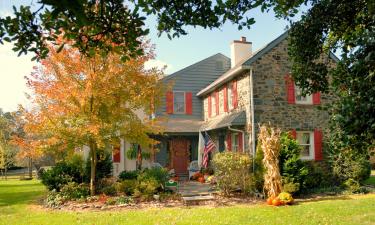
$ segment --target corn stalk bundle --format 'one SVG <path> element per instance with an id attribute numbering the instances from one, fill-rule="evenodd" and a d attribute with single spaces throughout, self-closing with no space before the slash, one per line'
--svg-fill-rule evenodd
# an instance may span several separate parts
<path id="1" fill-rule="evenodd" d="M 279 156 L 281 147 L 280 140 L 281 131 L 277 128 L 273 128 L 270 124 L 266 125 L 259 126 L 260 130 L 258 137 L 259 142 L 261 143 L 261 147 L 263 151 L 264 155 L 263 161 L 264 167 L 266 171 L 264 175 L 264 188 L 266 192 L 269 197 L 277 197 L 280 192 L 281 192 L 282 184 L 279 165 Z"/>

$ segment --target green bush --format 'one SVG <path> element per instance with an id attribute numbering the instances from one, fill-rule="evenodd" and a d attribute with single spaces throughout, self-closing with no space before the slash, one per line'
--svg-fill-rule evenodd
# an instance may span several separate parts
<path id="1" fill-rule="evenodd" d="M 117 197 L 116 204 L 130 204 L 134 203 L 134 201 L 132 197 L 126 196 L 120 196 L 118 199 Z"/>
<path id="2" fill-rule="evenodd" d="M 119 175 L 119 179 L 122 180 L 133 180 L 137 179 L 139 172 L 135 170 L 136 171 L 122 171 Z"/>
<path id="3" fill-rule="evenodd" d="M 153 196 L 153 194 L 157 193 L 157 191 L 160 186 L 159 182 L 154 178 L 150 178 L 146 179 L 138 180 L 137 185 L 134 191 L 134 196 L 136 197 L 140 197 L 141 199 L 148 200 L 152 198 Z"/>
<path id="4" fill-rule="evenodd" d="M 253 191 L 254 183 L 254 179 L 250 172 L 251 160 L 248 155 L 231 152 L 223 152 L 215 155 L 213 159 L 213 163 L 218 186 L 223 192 L 226 195 L 228 195 L 235 190 L 240 189 L 245 193 L 249 193 Z"/>
<path id="5" fill-rule="evenodd" d="M 104 178 L 109 177 L 112 175 L 113 166 L 112 161 L 112 157 L 110 152 L 104 150 L 100 150 L 97 154 L 97 159 L 98 159 L 96 167 L 96 181 L 98 181 Z M 85 176 L 86 182 L 90 182 L 91 172 L 91 163 L 90 158 L 86 161 L 85 172 Z"/>
<path id="6" fill-rule="evenodd" d="M 333 153 L 335 154 L 330 156 L 333 172 L 340 182 L 343 183 L 349 180 L 353 181 L 360 183 L 369 178 L 371 171 L 371 166 L 369 160 L 369 155 L 365 154 L 358 153 L 350 149 L 341 149 L 341 151 Z"/>
<path id="7" fill-rule="evenodd" d="M 70 182 L 82 183 L 83 179 L 82 169 L 81 169 L 80 165 L 74 164 L 76 163 L 64 162 L 60 162 L 50 169 L 47 170 L 42 173 L 41 178 L 42 183 L 49 189 L 47 190 L 53 190 L 55 189 L 58 193 L 62 187 L 63 186 Z"/>
<path id="8" fill-rule="evenodd" d="M 294 189 L 297 189 L 298 186 L 300 189 L 305 187 L 305 180 L 308 175 L 308 170 L 305 165 L 303 161 L 300 159 L 300 155 L 301 149 L 296 140 L 291 137 L 288 133 L 282 133 L 281 138 L 281 149 L 279 159 L 280 174 L 282 175 L 284 190 L 286 186 L 287 187 L 294 187 Z M 297 192 L 300 190 L 294 190 Z M 290 188 L 289 191 L 290 193 Z"/>
<path id="9" fill-rule="evenodd" d="M 74 182 L 69 182 L 69 183 L 63 186 L 60 191 L 61 195 L 65 197 L 64 198 L 68 200 L 84 198 L 88 196 L 89 194 L 89 188 L 87 184 L 78 184 Z"/>
<path id="10" fill-rule="evenodd" d="M 159 187 L 163 186 L 165 183 L 166 182 L 168 181 L 169 177 L 168 171 L 164 168 L 153 167 L 153 168 L 143 170 L 138 176 L 137 180 L 140 181 L 150 180 L 154 179 L 158 184 Z"/>
<path id="11" fill-rule="evenodd" d="M 103 178 L 97 182 L 96 186 L 99 193 L 103 193 L 107 195 L 115 195 L 117 192 L 116 186 L 117 186 L 116 178 L 111 177 L 109 178 Z"/>
<path id="12" fill-rule="evenodd" d="M 304 188 L 306 192 L 307 192 L 312 189 L 328 187 L 336 185 L 336 179 L 335 179 L 331 169 L 328 165 L 324 162 L 306 161 L 305 165 L 308 170 L 308 175 L 305 179 Z"/>
<path id="13" fill-rule="evenodd" d="M 63 204 L 66 200 L 62 194 L 57 192 L 55 191 L 57 190 L 53 190 L 49 192 L 48 191 L 47 197 L 45 201 L 46 206 L 52 208 L 57 208 Z"/>
<path id="14" fill-rule="evenodd" d="M 114 185 L 110 185 L 110 186 L 103 187 L 100 191 L 102 193 L 106 195 L 113 196 L 117 194 L 117 193 L 116 189 Z"/>
<path id="15" fill-rule="evenodd" d="M 129 196 L 133 195 L 138 182 L 137 180 L 124 180 L 116 187 L 118 187 L 117 191 L 119 192 L 123 192 L 125 194 Z"/>

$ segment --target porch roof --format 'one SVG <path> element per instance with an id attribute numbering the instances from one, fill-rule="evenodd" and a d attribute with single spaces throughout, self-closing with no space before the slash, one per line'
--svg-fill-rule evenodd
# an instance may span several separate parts
<path id="1" fill-rule="evenodd" d="M 164 128 L 164 132 L 171 133 L 198 133 L 199 129 L 202 125 L 204 121 L 200 120 L 177 119 L 169 119 L 166 121 L 162 122 L 162 124 L 161 124 Z"/>
<path id="2" fill-rule="evenodd" d="M 241 125 L 245 125 L 246 123 L 246 115 L 245 111 L 241 111 L 233 113 L 232 113 L 223 117 L 216 118 L 207 122 L 206 122 L 201 126 L 200 130 L 212 130 L 226 127 L 230 126 Z"/>

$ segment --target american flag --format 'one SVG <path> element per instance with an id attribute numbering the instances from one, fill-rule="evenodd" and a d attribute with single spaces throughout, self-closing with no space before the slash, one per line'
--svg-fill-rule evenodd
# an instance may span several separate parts
<path id="1" fill-rule="evenodd" d="M 209 153 L 215 149 L 216 147 L 215 145 L 207 133 L 208 132 L 205 132 L 204 137 L 204 150 L 202 166 L 205 168 L 209 167 L 208 166 L 209 157 Z"/>

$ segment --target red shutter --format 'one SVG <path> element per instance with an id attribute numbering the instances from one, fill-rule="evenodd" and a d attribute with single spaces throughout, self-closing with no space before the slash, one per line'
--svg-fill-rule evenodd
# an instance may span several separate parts
<path id="1" fill-rule="evenodd" d="M 232 84 L 232 88 L 233 98 L 232 103 L 233 101 L 233 108 L 237 108 L 238 104 L 238 97 L 237 86 L 237 82 L 235 79 Z"/>
<path id="2" fill-rule="evenodd" d="M 170 91 L 166 93 L 166 112 L 169 114 L 173 114 L 173 92 Z"/>
<path id="3" fill-rule="evenodd" d="M 319 105 L 320 103 L 320 96 L 321 96 L 320 92 L 315 92 L 317 93 L 314 93 L 312 97 L 313 99 L 313 104 L 315 105 Z"/>
<path id="4" fill-rule="evenodd" d="M 219 91 L 216 91 L 215 94 L 215 99 L 216 105 L 215 103 L 216 109 L 216 115 L 219 115 Z"/>
<path id="5" fill-rule="evenodd" d="M 185 95 L 185 100 L 186 114 L 187 114 L 191 115 L 192 113 L 192 92 L 186 92 Z"/>
<path id="6" fill-rule="evenodd" d="M 289 132 L 292 137 L 292 138 L 297 139 L 297 134 L 295 129 L 293 129 Z"/>
<path id="7" fill-rule="evenodd" d="M 230 148 L 232 147 L 231 136 L 231 132 L 228 131 L 227 136 L 227 150 L 229 151 L 233 150 Z"/>
<path id="8" fill-rule="evenodd" d="M 241 132 L 239 132 L 238 135 L 239 151 L 239 152 L 243 152 L 243 133 Z"/>
<path id="9" fill-rule="evenodd" d="M 287 102 L 290 104 L 295 104 L 295 91 L 294 82 L 290 75 L 286 75 L 285 78 L 286 86 L 287 98 Z"/>
<path id="10" fill-rule="evenodd" d="M 209 95 L 208 98 L 208 117 L 210 118 L 212 115 L 212 105 L 211 102 L 212 104 L 211 99 L 211 95 Z"/>
<path id="11" fill-rule="evenodd" d="M 314 132 L 314 146 L 315 156 L 315 160 L 321 160 L 323 159 L 322 144 L 323 134 L 322 136 L 322 131 L 315 129 Z"/>
<path id="12" fill-rule="evenodd" d="M 121 154 L 120 149 L 119 147 L 115 147 L 113 150 L 113 162 L 116 163 L 120 163 L 121 159 Z"/>
<path id="13" fill-rule="evenodd" d="M 227 97 L 228 93 L 228 88 L 226 85 L 223 90 L 225 91 L 223 91 L 224 99 L 223 97 L 224 101 L 224 105 L 223 110 L 224 112 L 228 112 L 228 95 Z"/>

